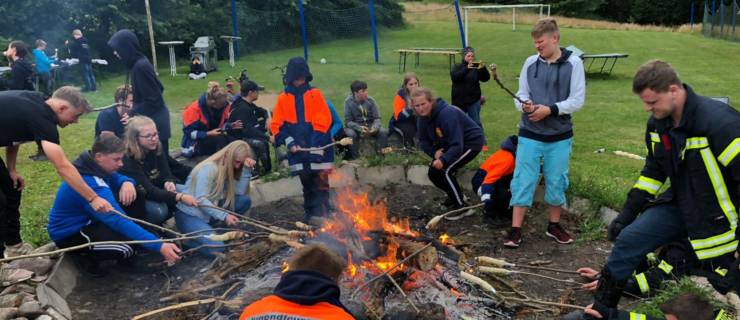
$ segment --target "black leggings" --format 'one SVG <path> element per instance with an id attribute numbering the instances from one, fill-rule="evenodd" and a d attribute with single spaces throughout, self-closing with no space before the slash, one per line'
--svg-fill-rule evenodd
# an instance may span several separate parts
<path id="1" fill-rule="evenodd" d="M 20 229 L 20 214 L 19 209 L 21 201 L 21 192 L 14 187 L 7 168 L 1 157 L 0 159 L 0 253 L 4 252 L 4 248 L 3 244 L 8 245 L 14 245 L 21 242 Z"/>
<path id="2" fill-rule="evenodd" d="M 480 151 L 481 150 L 468 149 L 464 149 L 461 155 L 457 159 L 453 159 L 451 163 L 446 163 L 442 169 L 437 169 L 430 165 L 428 172 L 428 176 L 431 182 L 437 187 L 443 190 L 447 194 L 448 198 L 453 200 L 458 206 L 462 206 L 464 203 L 464 196 L 461 187 L 457 181 L 456 174 L 457 170 L 475 158 Z"/>

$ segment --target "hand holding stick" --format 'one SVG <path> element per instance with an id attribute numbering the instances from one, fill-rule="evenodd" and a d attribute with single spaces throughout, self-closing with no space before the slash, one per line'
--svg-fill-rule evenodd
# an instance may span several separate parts
<path id="1" fill-rule="evenodd" d="M 354 144 L 353 143 L 353 139 L 349 137 L 345 137 L 338 141 L 333 142 L 324 146 L 318 147 L 307 148 L 299 147 L 296 148 L 296 151 L 301 151 L 305 152 L 318 151 L 324 150 L 335 145 L 340 145 L 345 146 Z"/>

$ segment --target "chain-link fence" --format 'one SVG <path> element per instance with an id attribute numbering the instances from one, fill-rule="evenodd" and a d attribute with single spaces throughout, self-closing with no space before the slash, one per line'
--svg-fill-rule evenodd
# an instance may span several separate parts
<path id="1" fill-rule="evenodd" d="M 704 6 L 704 12 L 702 26 L 702 33 L 706 36 L 726 39 L 736 41 L 740 40 L 740 28 L 737 28 L 737 24 L 740 19 L 740 9 L 737 0 L 732 0 L 731 3 L 721 0 L 719 1 L 705 1 Z"/>

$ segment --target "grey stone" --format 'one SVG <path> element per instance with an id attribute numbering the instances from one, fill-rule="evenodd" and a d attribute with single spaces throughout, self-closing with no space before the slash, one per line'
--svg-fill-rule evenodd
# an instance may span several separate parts
<path id="1" fill-rule="evenodd" d="M 434 186 L 432 182 L 428 178 L 427 174 L 428 170 L 428 166 L 418 165 L 411 165 L 407 167 L 406 175 L 406 179 L 408 183 L 418 185 L 430 186 Z"/>
<path id="2" fill-rule="evenodd" d="M 363 185 L 383 186 L 387 184 L 400 184 L 405 182 L 405 171 L 403 166 L 382 166 L 380 167 L 363 167 L 357 168 L 357 173 L 358 181 Z"/>
<path id="3" fill-rule="evenodd" d="M 24 299 L 24 293 L 11 293 L 13 294 L 9 294 L 1 296 L 0 297 L 0 308 L 15 308 L 19 307 L 22 303 Z"/>
<path id="4" fill-rule="evenodd" d="M 0 296 L 12 293 L 25 292 L 25 293 L 34 294 L 36 290 L 33 286 L 24 283 L 20 283 L 5 288 L 1 293 L 0 291 Z"/>
<path id="5" fill-rule="evenodd" d="M 53 320 L 51 316 L 44 314 L 40 316 L 33 320 Z"/>
<path id="6" fill-rule="evenodd" d="M 565 210 L 575 215 L 580 216 L 591 216 L 595 211 L 593 203 L 588 199 L 583 198 L 575 196 L 571 196 L 568 200 L 567 206 L 565 206 Z"/>
<path id="7" fill-rule="evenodd" d="M 71 312 L 68 305 L 62 296 L 53 289 L 46 285 L 42 284 L 37 287 L 37 296 L 41 305 L 45 308 L 52 309 L 52 308 L 67 319 L 72 319 Z"/>
<path id="8" fill-rule="evenodd" d="M 599 210 L 599 215 L 603 221 L 607 224 L 611 223 L 611 221 L 615 219 L 619 214 L 620 213 L 608 207 L 602 206 Z"/>
<path id="9" fill-rule="evenodd" d="M 50 242 L 33 250 L 32 253 L 44 253 L 53 251 L 58 249 L 56 245 L 52 242 Z"/>
<path id="10" fill-rule="evenodd" d="M 258 192 L 261 196 L 263 201 L 267 203 L 279 200 L 284 198 L 298 196 L 302 195 L 302 186 L 298 177 L 292 177 L 264 183 L 260 182 L 255 183 L 253 192 Z"/>
<path id="11" fill-rule="evenodd" d="M 331 188 L 341 188 L 349 186 L 355 183 L 357 179 L 356 173 L 357 163 L 349 162 L 336 168 L 335 169 L 330 176 L 330 184 Z"/>
<path id="12" fill-rule="evenodd" d="M 52 307 L 50 307 L 46 309 L 46 313 L 50 316 L 52 320 L 69 320 L 72 318 L 70 317 L 68 318 Z"/>
<path id="13" fill-rule="evenodd" d="M 469 191 L 475 191 L 472 188 L 471 181 L 477 170 L 464 169 L 458 171 L 457 176 L 458 182 L 463 189 Z"/>
<path id="14" fill-rule="evenodd" d="M 44 313 L 44 310 L 38 301 L 31 301 L 23 303 L 19 308 L 18 311 L 21 316 L 29 317 L 33 317 L 38 316 Z"/>
<path id="15" fill-rule="evenodd" d="M 17 315 L 18 309 L 16 308 L 0 308 L 0 320 L 2 320 L 11 319 Z"/>
<path id="16" fill-rule="evenodd" d="M 42 276 L 47 274 L 51 270 L 54 265 L 54 261 L 47 257 L 38 257 L 36 258 L 23 259 L 12 261 L 10 264 L 12 267 L 31 271 L 37 276 Z"/>
<path id="17" fill-rule="evenodd" d="M 52 288 L 64 299 L 75 288 L 79 274 L 79 271 L 71 256 L 64 254 L 57 261 L 45 284 Z"/>

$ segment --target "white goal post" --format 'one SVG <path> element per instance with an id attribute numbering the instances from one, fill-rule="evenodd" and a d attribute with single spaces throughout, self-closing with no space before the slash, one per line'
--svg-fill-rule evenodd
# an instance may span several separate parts
<path id="1" fill-rule="evenodd" d="M 540 18 L 542 18 L 545 13 L 546 8 L 546 15 L 550 17 L 551 5 L 549 4 L 517 4 L 515 5 L 479 5 L 463 6 L 463 18 L 465 38 L 465 43 L 469 45 L 468 38 L 468 28 L 469 20 L 468 18 L 470 9 L 512 9 L 512 30 L 515 31 L 516 29 L 516 14 L 517 8 L 538 8 Z"/>

